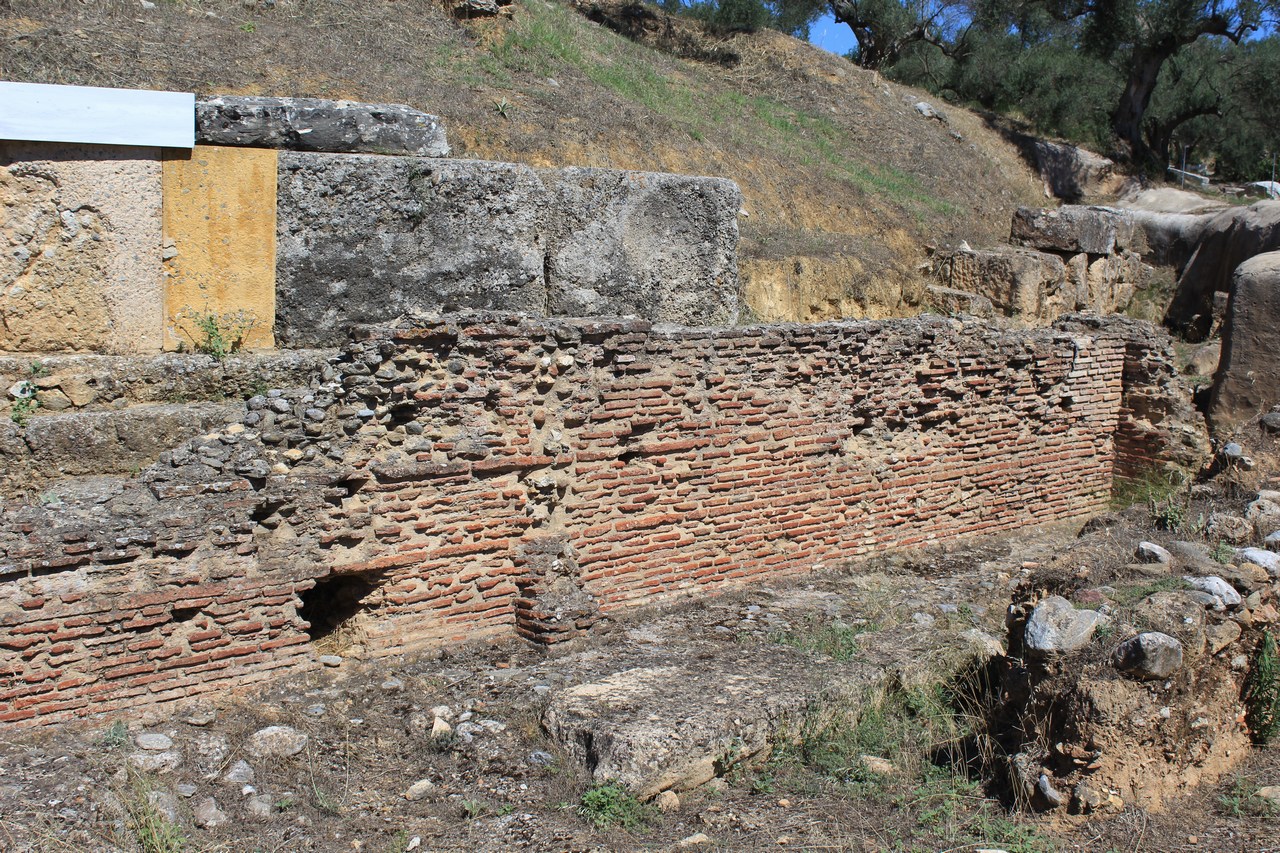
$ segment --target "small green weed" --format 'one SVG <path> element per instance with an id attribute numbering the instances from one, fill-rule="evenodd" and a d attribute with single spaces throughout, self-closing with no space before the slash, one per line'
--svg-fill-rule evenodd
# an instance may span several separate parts
<path id="1" fill-rule="evenodd" d="M 11 421 L 20 427 L 25 427 L 31 416 L 41 405 L 33 392 L 31 396 L 21 397 L 15 401 L 11 410 L 10 417 Z"/>
<path id="2" fill-rule="evenodd" d="M 252 33 L 256 32 L 256 25 L 251 22 L 247 22 L 240 25 L 239 28 L 242 32 L 248 33 Z"/>
<path id="3" fill-rule="evenodd" d="M 1219 796 L 1218 802 L 1222 812 L 1233 817 L 1260 817 L 1280 814 L 1280 807 L 1257 794 L 1258 787 L 1253 781 L 1237 776 L 1228 792 Z"/>
<path id="4" fill-rule="evenodd" d="M 113 750 L 124 746 L 128 741 L 128 730 L 126 725 L 123 721 L 117 720 L 105 731 L 99 741 L 99 745 L 104 749 Z"/>
<path id="5" fill-rule="evenodd" d="M 621 784 L 613 782 L 593 786 L 585 791 L 580 800 L 579 813 L 582 817 L 598 829 L 606 829 L 617 826 L 630 831 L 642 829 L 652 817 L 652 808 L 642 803 Z"/>
<path id="6" fill-rule="evenodd" d="M 828 656 L 838 661 L 850 661 L 858 652 L 858 634 L 872 632 L 878 628 L 875 624 L 851 625 L 839 621 L 825 622 L 808 615 L 802 625 L 792 629 L 771 633 L 768 638 L 770 642 L 796 648 L 810 655 L 817 654 Z"/>
<path id="7" fill-rule="evenodd" d="M 1223 541 L 1218 541 L 1210 553 L 1210 557 L 1221 564 L 1227 564 L 1231 563 L 1235 555 L 1235 549 L 1229 544 Z"/>
<path id="8" fill-rule="evenodd" d="M 1179 577 L 1171 577 L 1155 579 L 1147 582 L 1117 586 L 1112 599 L 1118 606 L 1126 607 L 1135 604 L 1155 593 L 1179 590 L 1188 588 L 1188 584 Z"/>
<path id="9" fill-rule="evenodd" d="M 507 120 L 512 119 L 510 114 L 514 109 L 513 105 L 504 98 L 493 101 L 494 110 L 503 118 Z"/>
<path id="10" fill-rule="evenodd" d="M 243 311 L 218 313 L 208 310 L 198 310 L 187 306 L 176 319 L 189 321 L 194 331 L 187 331 L 185 324 L 179 324 L 178 329 L 191 339 L 192 348 L 195 352 L 212 356 L 216 360 L 220 361 L 241 348 L 247 335 L 257 324 L 257 319 L 251 312 Z"/>
<path id="11" fill-rule="evenodd" d="M 469 820 L 474 820 L 491 813 L 491 808 L 488 803 L 482 800 L 472 799 L 463 799 L 461 804 L 465 817 Z"/>
<path id="12" fill-rule="evenodd" d="M 1245 698 L 1246 712 L 1246 723 L 1255 742 L 1266 746 L 1280 731 L 1280 660 L 1277 656 L 1276 640 L 1270 631 L 1265 631 L 1258 647 L 1246 684 Z"/>
<path id="13" fill-rule="evenodd" d="M 170 821 L 151 800 L 150 795 L 156 788 L 149 780 L 140 775 L 133 775 L 129 787 L 122 797 L 128 817 L 128 827 L 142 853 L 180 853 L 186 847 L 186 839 L 180 826 Z"/>

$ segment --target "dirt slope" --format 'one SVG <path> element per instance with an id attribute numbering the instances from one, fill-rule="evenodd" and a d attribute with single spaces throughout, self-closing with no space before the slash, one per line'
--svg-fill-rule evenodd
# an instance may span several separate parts
<path id="1" fill-rule="evenodd" d="M 737 180 L 744 192 L 742 267 L 747 303 L 761 319 L 816 319 L 837 316 L 886 316 L 919 311 L 920 288 L 916 268 L 927 244 L 992 242 L 1007 234 L 1010 213 L 1019 204 L 1044 203 L 1039 183 L 1011 145 L 976 115 L 948 107 L 944 118 L 926 118 L 913 107 L 924 94 L 894 86 L 842 59 L 775 32 L 711 36 L 694 24 L 612 0 L 568 6 L 540 0 L 519 0 L 512 18 L 458 23 L 438 0 L 159 0 L 149 9 L 137 0 L 1 0 L 0 5 L 0 78 L 21 81 L 356 99 L 406 103 L 444 117 L 456 156 L 509 160 L 541 165 L 584 165 L 721 175 Z"/>

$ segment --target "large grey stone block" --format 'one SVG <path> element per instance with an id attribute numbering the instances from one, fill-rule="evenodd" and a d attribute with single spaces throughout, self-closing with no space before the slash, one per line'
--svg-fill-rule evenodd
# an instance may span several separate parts
<path id="1" fill-rule="evenodd" d="M 1104 207 L 1064 206 L 1056 209 L 1019 208 L 1013 217 L 1011 229 L 1011 242 L 1042 250 L 1073 253 L 1082 252 L 1092 255 L 1108 255 L 1118 252 L 1132 251 L 1141 252 L 1146 248 L 1144 233 L 1128 212 Z"/>
<path id="2" fill-rule="evenodd" d="M 569 316 L 634 314 L 659 322 L 707 325 L 730 323 L 736 318 L 738 290 L 736 252 L 741 195 L 736 185 L 729 180 L 653 173 L 573 168 L 541 172 L 550 194 L 548 270 L 551 314 Z"/>
<path id="3" fill-rule="evenodd" d="M 277 290 L 276 341 L 284 347 L 328 346 L 344 342 L 352 325 L 387 321 L 410 310 L 445 311 L 473 308 L 543 312 L 546 306 L 544 212 L 545 189 L 532 169 L 516 164 L 361 155 L 281 153 L 277 208 Z"/>
<path id="4" fill-rule="evenodd" d="M 196 141 L 203 144 L 262 147 L 304 151 L 390 154 L 441 157 L 449 155 L 445 132 L 438 118 L 407 106 L 396 104 L 373 104 L 315 99 L 244 96 L 220 96 L 198 99 L 196 106 Z"/>
<path id="5" fill-rule="evenodd" d="M 706 325 L 727 324 L 736 320 L 738 297 L 736 250 L 741 197 L 734 183 L 722 179 L 590 169 L 534 170 L 526 166 L 478 161 L 290 152 L 281 155 L 279 167 L 276 340 L 286 347 L 325 346 L 343 342 L 353 325 L 386 321 L 409 311 L 504 310 L 559 316 L 634 315 L 661 322 Z"/>
<path id="6" fill-rule="evenodd" d="M 1256 255 L 1238 266 L 1235 270 L 1223 338 L 1222 354 L 1212 391 L 1209 418 L 1215 430 L 1229 429 L 1265 413 L 1280 401 L 1280 364 L 1275 356 L 1280 349 L 1280 251 Z"/>

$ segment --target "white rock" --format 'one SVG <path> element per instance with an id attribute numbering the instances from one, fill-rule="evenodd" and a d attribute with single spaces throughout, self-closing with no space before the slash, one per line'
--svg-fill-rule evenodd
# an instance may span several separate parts
<path id="1" fill-rule="evenodd" d="M 712 843 L 711 839 L 704 833 L 700 832 L 681 839 L 677 844 L 677 847 L 684 848 L 707 845 Z"/>
<path id="2" fill-rule="evenodd" d="M 1271 578 L 1280 578 L 1280 553 L 1253 547 L 1248 547 L 1235 550 L 1236 559 L 1256 564 L 1265 569 Z"/>
<path id="3" fill-rule="evenodd" d="M 1172 562 L 1172 555 L 1168 550 L 1157 544 L 1148 541 L 1144 541 L 1139 543 L 1136 553 L 1136 557 L 1142 562 L 1149 563 L 1168 564 Z"/>
<path id="4" fill-rule="evenodd" d="M 253 733 L 248 740 L 247 750 L 251 756 L 259 758 L 270 757 L 286 757 L 295 755 L 302 751 L 309 740 L 308 736 L 289 726 L 270 726 Z"/>
<path id="5" fill-rule="evenodd" d="M 433 722 L 431 733 L 432 739 L 443 739 L 449 737 L 452 733 L 452 727 L 442 717 L 436 716 Z"/>
<path id="6" fill-rule="evenodd" d="M 1194 588 L 1210 594 L 1218 598 L 1228 607 L 1238 606 L 1242 601 L 1240 594 L 1225 580 L 1217 576 L 1198 577 L 1186 575 L 1182 579 Z"/>
<path id="7" fill-rule="evenodd" d="M 135 736 L 135 744 L 141 749 L 151 751 L 163 751 L 169 749 L 173 744 L 172 739 L 164 734 L 156 733 L 143 733 Z"/>
<path id="8" fill-rule="evenodd" d="M 243 760 L 237 760 L 228 770 L 223 777 L 223 782 L 242 785 L 254 782 L 255 774 L 253 767 Z"/>
<path id="9" fill-rule="evenodd" d="M 426 779 L 422 779 L 412 784 L 404 793 L 404 798 L 410 801 L 418 801 L 427 797 L 436 787 L 434 783 Z"/>
<path id="10" fill-rule="evenodd" d="M 147 752 L 135 753 L 129 756 L 128 763 L 135 768 L 143 772 L 154 773 L 163 773 L 173 771 L 182 764 L 181 757 L 178 753 L 170 751 L 162 752 Z"/>
<path id="11" fill-rule="evenodd" d="M 206 828 L 213 828 L 225 824 L 228 820 L 227 815 L 219 809 L 214 798 L 206 798 L 198 803 L 193 810 L 193 818 L 196 826 Z"/>
<path id="12" fill-rule="evenodd" d="M 667 790 L 659 793 L 654 801 L 655 806 L 662 812 L 667 813 L 678 811 L 680 807 L 680 801 L 678 796 L 672 790 Z"/>
<path id="13" fill-rule="evenodd" d="M 1060 596 L 1050 596 L 1036 605 L 1025 627 L 1024 641 L 1029 651 L 1044 654 L 1074 651 L 1088 644 L 1097 625 L 1105 619 L 1100 613 L 1090 610 L 1076 610 L 1069 601 Z"/>

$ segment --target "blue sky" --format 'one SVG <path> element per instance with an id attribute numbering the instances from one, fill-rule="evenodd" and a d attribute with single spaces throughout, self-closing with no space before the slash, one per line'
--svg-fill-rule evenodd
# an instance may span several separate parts
<path id="1" fill-rule="evenodd" d="M 810 31 L 810 42 L 828 51 L 842 56 L 854 47 L 855 41 L 851 30 L 847 24 L 836 24 L 833 17 L 829 12 L 812 24 Z"/>

